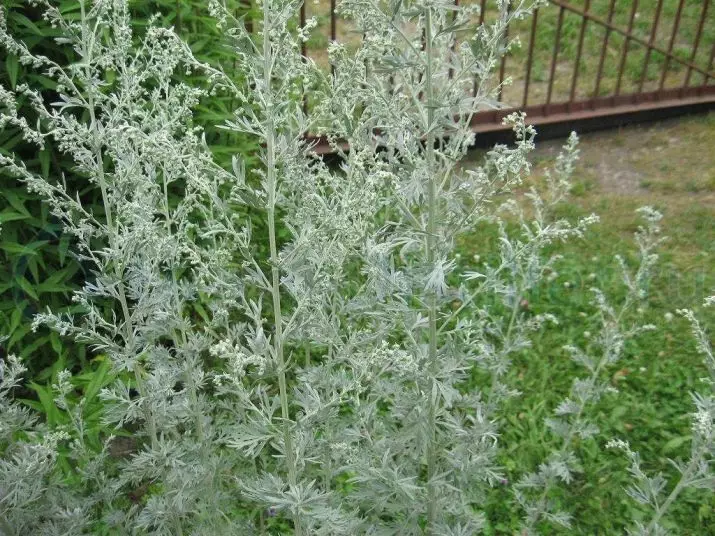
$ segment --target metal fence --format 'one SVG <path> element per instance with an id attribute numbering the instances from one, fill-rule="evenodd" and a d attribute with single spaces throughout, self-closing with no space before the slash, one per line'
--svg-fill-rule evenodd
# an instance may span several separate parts
<path id="1" fill-rule="evenodd" d="M 499 88 L 508 76 L 515 82 L 498 92 L 501 108 L 479 111 L 473 118 L 473 130 L 482 133 L 503 131 L 502 118 L 515 110 L 525 110 L 532 124 L 572 126 L 584 121 L 622 117 L 645 112 L 664 117 L 669 111 L 715 105 L 715 72 L 713 66 L 715 51 L 715 8 L 710 0 L 552 0 L 549 6 L 539 8 L 529 20 L 519 22 L 506 30 L 512 35 L 518 35 L 523 44 L 518 53 L 503 57 L 498 74 Z M 327 65 L 325 56 L 319 57 L 326 41 L 345 38 L 349 23 L 335 16 L 336 0 L 323 0 L 303 5 L 300 12 L 301 25 L 305 23 L 306 17 L 318 15 L 318 41 L 304 45 L 303 53 Z M 480 4 L 479 23 L 487 22 L 498 13 L 486 0 L 470 0 Z"/>
<path id="2" fill-rule="evenodd" d="M 545 94 L 535 98 L 530 94 L 536 37 L 539 31 L 539 10 L 532 16 L 524 76 L 521 83 L 523 91 L 520 103 L 504 102 L 508 109 L 491 112 L 481 112 L 475 117 L 474 126 L 476 131 L 490 131 L 507 114 L 516 109 L 523 109 L 535 124 L 572 122 L 583 119 L 648 110 L 659 110 L 699 103 L 715 103 L 715 73 L 713 69 L 715 41 L 710 30 L 708 43 L 704 42 L 705 29 L 712 30 L 715 22 L 715 17 L 708 18 L 711 0 L 696 0 L 690 4 L 698 4 L 700 8 L 693 40 L 688 50 L 681 44 L 678 55 L 674 49 L 680 31 L 685 0 L 679 0 L 668 29 L 664 23 L 664 0 L 657 0 L 648 37 L 634 32 L 634 23 L 639 7 L 639 0 L 620 4 L 631 4 L 627 25 L 624 29 L 613 22 L 617 0 L 610 0 L 605 18 L 591 12 L 591 0 L 585 0 L 583 7 L 561 0 L 550 0 L 558 12 Z M 602 29 L 596 72 L 591 80 L 581 80 L 585 38 L 588 32 Z M 562 58 L 564 21 L 569 14 L 578 18 L 579 29 L 574 58 Z M 629 56 L 637 46 L 644 48 L 640 73 L 630 91 L 624 92 L 624 74 Z M 622 43 L 615 58 L 609 58 L 617 67 L 613 86 L 604 91 L 604 65 L 614 34 L 620 36 Z M 554 86 L 559 79 L 568 79 L 569 94 L 555 98 Z M 656 65 L 660 70 L 655 82 L 648 84 L 649 74 L 657 56 L 661 59 Z M 585 85 L 591 81 L 592 91 L 580 95 L 576 92 L 580 82 Z M 570 71 L 556 72 L 561 60 L 572 64 Z M 500 83 L 503 79 L 509 57 L 504 56 L 500 70 Z M 658 33 L 667 33 L 667 46 L 661 46 Z M 707 61 L 699 61 L 704 48 L 708 49 Z"/>

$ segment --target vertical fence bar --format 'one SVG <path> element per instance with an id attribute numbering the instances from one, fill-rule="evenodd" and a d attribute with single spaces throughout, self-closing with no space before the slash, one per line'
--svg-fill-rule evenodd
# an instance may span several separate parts
<path id="1" fill-rule="evenodd" d="M 655 16 L 647 48 L 642 72 L 637 93 L 642 93 L 652 51 L 652 47 L 655 40 L 663 5 L 663 0 L 658 0 Z"/>
<path id="2" fill-rule="evenodd" d="M 603 70 L 607 51 L 612 29 L 607 25 L 601 51 L 593 96 L 591 103 L 593 108 L 595 105 L 595 101 L 598 97 L 600 92 L 601 83 L 603 76 Z M 612 24 L 614 14 L 615 0 L 611 0 L 608 11 L 607 19 L 608 25 Z"/>
<path id="3" fill-rule="evenodd" d="M 690 63 L 695 64 L 696 57 L 700 44 L 705 21 L 707 16 L 710 0 L 705 0 L 703 6 L 700 19 L 699 21 L 693 48 L 690 58 Z M 687 88 L 689 85 L 692 73 L 692 66 L 688 66 L 686 77 L 684 82 L 683 89 Z"/>
<path id="4" fill-rule="evenodd" d="M 525 81 L 523 99 L 522 103 L 525 108 L 528 103 L 528 99 L 530 82 L 533 62 L 533 56 L 536 36 L 536 32 L 539 9 L 536 9 L 533 14 L 532 19 L 530 38 Z"/>
<path id="5" fill-rule="evenodd" d="M 707 71 L 708 74 L 704 75 L 703 87 L 707 85 L 711 77 L 709 73 L 713 71 L 713 67 L 715 60 L 715 43 L 712 44 L 711 51 Z"/>
<path id="6" fill-rule="evenodd" d="M 303 2 L 300 7 L 299 16 L 299 23 L 301 28 L 305 26 L 306 22 L 306 11 L 305 2 Z M 307 49 L 305 41 L 301 41 L 301 55 L 306 56 L 306 51 Z"/>
<path id="7" fill-rule="evenodd" d="M 633 0 L 633 3 L 631 11 L 624 43 L 621 54 L 615 91 L 615 96 L 620 95 L 623 75 L 627 58 L 629 51 L 631 36 L 633 29 L 634 21 L 638 6 L 638 0 Z"/>
<path id="8" fill-rule="evenodd" d="M 485 17 L 486 4 L 486 0 L 481 0 L 480 6 L 479 21 L 478 23 L 480 27 L 484 23 Z M 473 83 L 473 95 L 476 96 L 477 94 L 477 89 L 478 81 L 475 75 Z"/>
<path id="9" fill-rule="evenodd" d="M 336 39 L 337 28 L 336 5 L 336 0 L 330 0 L 330 41 L 335 43 Z M 331 74 L 335 74 L 335 66 L 331 64 Z"/>
<path id="10" fill-rule="evenodd" d="M 452 65 L 453 55 L 450 59 L 450 66 L 448 72 L 448 79 L 452 79 L 454 74 L 454 70 Z M 456 48 L 456 32 L 453 34 L 454 38 L 451 45 L 451 52 L 454 53 Z M 456 19 L 457 15 L 457 9 L 453 13 L 452 19 L 452 23 L 454 23 Z M 459 0 L 454 0 L 454 4 L 455 8 L 459 8 Z"/>
<path id="11" fill-rule="evenodd" d="M 570 111 L 575 100 L 580 64 L 581 60 L 586 29 L 588 18 L 584 16 L 581 23 L 577 52 L 572 80 L 568 105 L 569 112 Z M 588 13 L 590 6 L 590 0 L 586 0 L 584 12 Z"/>
<path id="12" fill-rule="evenodd" d="M 252 9 L 252 2 L 249 0 L 241 0 L 240 4 L 242 8 L 246 9 L 246 15 L 245 13 L 244 23 L 246 30 L 249 34 L 253 32 L 253 18 L 250 12 Z"/>
<path id="13" fill-rule="evenodd" d="M 424 27 L 423 27 L 421 35 L 421 46 L 420 50 L 423 51 L 426 49 L 426 31 Z M 421 84 L 424 79 L 422 72 L 420 71 L 418 74 L 418 83 Z M 422 100 L 424 93 L 421 89 L 418 94 L 418 100 Z"/>
<path id="14" fill-rule="evenodd" d="M 562 26 L 565 12 L 565 8 L 561 6 L 559 11 L 555 41 L 552 57 L 547 93 L 547 96 L 545 108 L 545 115 L 548 115 L 552 97 L 556 67 L 560 46 Z"/>
<path id="15" fill-rule="evenodd" d="M 331 41 L 336 41 L 337 22 L 336 9 L 336 0 L 330 0 L 330 37 Z"/>
<path id="16" fill-rule="evenodd" d="M 659 90 L 663 90 L 670 62 L 670 55 L 672 53 L 677 35 L 679 29 L 683 6 L 685 0 L 680 0 L 678 6 L 673 27 L 668 49 L 668 55 L 666 55 L 665 62 L 661 75 L 659 85 Z"/>
<path id="17" fill-rule="evenodd" d="M 500 64 L 499 77 L 499 85 L 497 99 L 498 102 L 502 102 L 503 92 L 503 84 L 505 77 L 505 73 L 507 57 L 506 49 L 502 56 Z M 506 11 L 507 22 L 504 33 L 503 38 L 505 47 L 508 46 L 509 36 L 509 10 L 510 4 L 507 4 Z"/>
<path id="18" fill-rule="evenodd" d="M 176 32 L 180 34 L 182 30 L 182 22 L 183 16 L 182 18 L 181 4 L 179 0 L 176 0 L 174 11 L 176 15 L 175 24 L 174 24 Z"/>

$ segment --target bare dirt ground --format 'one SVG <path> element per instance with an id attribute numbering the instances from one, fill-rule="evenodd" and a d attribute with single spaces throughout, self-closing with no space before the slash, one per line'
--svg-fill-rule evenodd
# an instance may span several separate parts
<path id="1" fill-rule="evenodd" d="M 602 243 L 630 240 L 638 225 L 637 208 L 647 205 L 655 207 L 664 214 L 663 231 L 669 238 L 663 249 L 674 270 L 681 273 L 700 273 L 709 293 L 715 290 L 715 181 L 715 112 L 666 121 L 628 126 L 624 128 L 580 135 L 580 158 L 576 166 L 570 200 L 564 208 L 567 215 L 597 213 L 602 221 L 595 227 Z M 544 171 L 552 165 L 565 140 L 539 140 L 537 134 L 537 148 L 532 154 L 534 172 L 528 180 L 540 181 Z M 466 166 L 478 165 L 484 152 L 475 150 L 467 157 Z"/>
<path id="2" fill-rule="evenodd" d="M 715 112 L 660 122 L 629 126 L 620 129 L 581 135 L 581 154 L 574 176 L 571 203 L 575 210 L 596 213 L 601 217 L 600 231 L 617 239 L 630 236 L 637 226 L 634 210 L 645 205 L 653 206 L 664 213 L 663 232 L 670 238 L 664 247 L 672 264 L 682 271 L 696 271 L 706 275 L 704 281 L 712 281 L 715 274 Z M 537 178 L 543 169 L 552 164 L 564 140 L 550 140 L 539 143 L 537 135 L 537 148 L 533 155 Z"/>
<path id="3" fill-rule="evenodd" d="M 715 111 L 710 114 L 680 118 L 663 122 L 629 126 L 614 130 L 581 135 L 581 156 L 576 179 L 594 193 L 639 196 L 645 198 L 656 198 L 662 195 L 684 197 L 698 204 L 715 203 Z M 560 139 L 538 143 L 534 158 L 537 163 L 548 163 L 557 153 L 562 143 Z"/>

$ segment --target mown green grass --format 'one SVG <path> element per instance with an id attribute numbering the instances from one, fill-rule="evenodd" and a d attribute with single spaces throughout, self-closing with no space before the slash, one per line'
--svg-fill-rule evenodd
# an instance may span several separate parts
<path id="1" fill-rule="evenodd" d="M 598 285 L 616 302 L 624 295 L 614 255 L 621 254 L 633 262 L 636 249 L 632 236 L 639 222 L 633 210 L 648 203 L 664 212 L 663 233 L 670 238 L 660 249 L 660 261 L 652 282 L 647 308 L 630 319 L 659 326 L 656 332 L 644 334 L 628 343 L 623 361 L 611 367 L 604 376 L 620 393 L 606 397 L 590 413 L 590 418 L 602 429 L 598 438 L 575 445 L 584 470 L 572 484 L 554 493 L 562 509 L 573 514 L 577 521 L 571 531 L 543 525 L 542 534 L 618 534 L 642 513 L 622 490 L 629 484 L 625 457 L 603 447 L 608 439 L 616 437 L 628 440 L 641 454 L 647 470 L 662 471 L 673 481 L 677 475 L 666 459 L 689 457 L 689 413 L 693 410 L 689 391 L 705 387 L 697 381 L 706 372 L 690 334 L 689 325 L 674 312 L 680 308 L 693 308 L 711 330 L 715 313 L 701 307 L 704 298 L 715 291 L 715 188 L 712 180 L 715 158 L 711 150 L 715 141 L 715 114 L 678 121 L 584 136 L 571 199 L 559 209 L 559 216 L 573 218 L 595 212 L 603 218 L 584 238 L 552 249 L 564 257 L 557 267 L 559 277 L 528 295 L 530 314 L 549 312 L 559 316 L 561 325 L 538 333 L 533 348 L 519 355 L 509 376 L 510 384 L 524 393 L 509 404 L 502 427 L 503 462 L 512 481 L 538 466 L 559 442 L 544 427 L 544 420 L 568 393 L 573 379 L 585 372 L 568 359 L 563 344 L 588 344 L 584 331 L 596 332 L 588 288 Z M 684 492 L 666 521 L 674 534 L 715 535 L 715 496 L 703 490 Z M 515 534 L 521 514 L 507 488 L 494 494 L 489 507 L 490 534 Z M 495 230 L 485 225 L 463 241 L 459 248 L 464 263 L 473 263 L 472 256 L 494 250 Z M 541 170 L 552 162 L 557 144 L 548 142 L 534 154 L 537 181 Z M 622 172 L 631 185 L 612 184 L 607 175 Z M 645 141 L 646 150 L 628 159 L 624 157 Z M 650 186 L 638 176 L 651 177 Z M 672 321 L 665 320 L 668 313 L 675 315 Z"/>

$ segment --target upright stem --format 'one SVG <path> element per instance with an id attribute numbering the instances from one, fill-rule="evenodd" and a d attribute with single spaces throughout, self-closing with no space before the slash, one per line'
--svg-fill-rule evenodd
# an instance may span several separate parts
<path id="1" fill-rule="evenodd" d="M 502 348 L 502 357 L 506 355 L 505 350 L 509 345 L 512 333 L 515 326 L 519 306 L 521 302 L 521 288 L 515 295 L 516 298 L 511 311 L 509 323 L 504 339 L 504 345 Z M 498 382 L 498 375 L 496 370 L 492 374 L 491 388 L 487 396 L 487 406 L 489 413 L 495 410 L 493 403 L 494 401 L 494 394 L 496 390 Z"/>
<path id="2" fill-rule="evenodd" d="M 289 485 L 295 489 L 297 485 L 297 468 L 293 443 L 287 391 L 286 368 L 283 345 L 283 322 L 281 308 L 280 281 L 280 273 L 276 235 L 276 217 L 275 213 L 277 182 L 275 163 L 275 154 L 276 130 L 274 120 L 274 105 L 272 95 L 272 76 L 273 52 L 270 40 L 271 17 L 269 1 L 263 1 L 263 33 L 264 87 L 267 99 L 266 130 L 266 168 L 268 225 L 272 284 L 271 290 L 273 307 L 274 325 L 273 349 L 278 368 L 279 389 L 285 453 L 287 465 Z M 302 536 L 303 531 L 299 516 L 294 513 L 293 517 L 295 536 Z"/>
<path id="3" fill-rule="evenodd" d="M 529 534 L 541 519 L 547 508 L 547 498 L 555 482 L 555 477 L 551 477 L 545 484 L 537 504 L 538 508 L 534 515 L 528 522 L 526 527 Z M 579 409 L 572 420 L 572 424 L 567 432 L 557 453 L 557 458 L 562 458 L 568 449 L 575 434 L 577 426 L 585 409 L 585 402 Z M 588 391 L 593 389 L 599 376 L 601 371 L 606 364 L 606 359 L 602 357 L 589 379 Z"/>
<path id="4" fill-rule="evenodd" d="M 13 533 L 13 531 L 9 524 L 4 520 L 5 519 L 0 518 L 0 534 L 6 535 L 5 534 L 9 535 Z"/>
<path id="5" fill-rule="evenodd" d="M 175 516 L 173 520 L 174 522 L 174 528 L 176 536 L 183 536 L 183 532 L 181 522 L 179 518 Z"/>
<path id="6" fill-rule="evenodd" d="M 191 370 L 187 369 L 184 374 L 185 378 L 185 382 L 188 387 L 189 395 L 197 434 L 197 438 L 202 447 L 202 456 L 205 456 L 207 450 L 203 448 L 204 434 L 203 417 L 198 406 L 198 398 L 196 384 Z M 171 215 L 168 198 L 168 184 L 165 169 L 163 175 L 164 212 L 166 233 L 170 235 L 173 222 Z M 174 263 L 172 258 L 171 265 L 171 270 L 173 285 L 173 291 L 175 302 L 177 309 L 177 316 L 183 317 L 178 290 L 178 282 Z M 182 330 L 179 330 L 178 335 L 184 348 L 187 346 L 187 340 L 186 333 Z M 177 338 L 177 334 L 174 329 L 173 337 L 175 342 Z"/>
<path id="7" fill-rule="evenodd" d="M 429 389 L 428 422 L 429 432 L 427 450 L 427 477 L 428 509 L 427 534 L 431 534 L 434 530 L 437 516 L 436 506 L 437 492 L 434 481 L 436 473 L 437 458 L 436 447 L 437 438 L 436 421 L 437 401 L 434 396 L 435 376 L 437 361 L 437 297 L 435 292 L 431 290 L 428 303 L 429 333 L 429 359 L 427 368 L 429 376 Z M 431 268 L 435 261 L 435 237 L 437 213 L 436 206 L 437 202 L 436 179 L 434 171 L 434 136 L 432 128 L 434 120 L 434 100 L 432 80 L 432 51 L 433 43 L 431 10 L 428 6 L 425 17 L 425 47 L 426 53 L 425 92 L 427 107 L 427 114 L 426 159 L 428 178 L 428 215 L 426 245 L 426 251 L 427 263 Z"/>
<path id="8" fill-rule="evenodd" d="M 650 535 L 654 533 L 655 528 L 662 517 L 682 491 L 688 484 L 688 482 L 700 461 L 701 456 L 699 455 L 693 457 L 686 469 L 682 474 L 678 482 L 663 504 L 657 507 L 654 516 L 646 528 L 646 534 Z"/>
<path id="9" fill-rule="evenodd" d="M 117 231 L 114 227 L 112 211 L 103 166 L 103 158 L 99 142 L 95 141 L 92 148 L 107 224 L 109 245 L 113 251 L 117 251 Z M 142 409 L 148 428 L 153 447 L 156 448 L 158 444 L 157 430 L 153 412 L 146 402 L 148 394 L 140 365 L 136 362 L 133 369 L 137 388 L 142 398 Z M 115 261 L 114 268 L 117 285 L 118 295 L 124 319 L 125 333 L 125 341 L 133 350 L 134 342 L 134 332 L 123 280 L 123 269 Z M 82 40 L 87 43 L 82 52 L 86 66 L 86 78 L 91 80 L 90 65 L 95 33 Z M 87 97 L 87 106 L 90 119 L 90 130 L 97 130 L 97 123 L 94 107 L 94 96 L 93 91 L 90 87 Z M 80 2 L 81 17 L 84 32 L 86 17 L 84 2 Z M 102 139 L 98 133 L 95 140 Z"/>
<path id="10" fill-rule="evenodd" d="M 137 361 L 133 368 L 136 385 L 142 399 L 142 410 L 149 429 L 149 433 L 154 449 L 158 446 L 157 430 L 152 410 L 147 403 L 148 392 L 142 374 L 141 366 Z M 125 340 L 130 347 L 134 347 L 134 339 L 133 326 L 126 296 L 126 292 L 123 280 L 123 269 L 115 263 L 114 270 L 117 281 L 118 296 L 124 319 L 125 333 Z M 116 251 L 117 243 L 112 218 L 111 206 L 109 202 L 107 187 L 102 166 L 102 154 L 97 148 L 94 155 L 97 162 L 98 177 L 109 233 L 110 247 Z M 94 115 L 92 99 L 90 96 L 90 116 L 94 125 Z"/>

